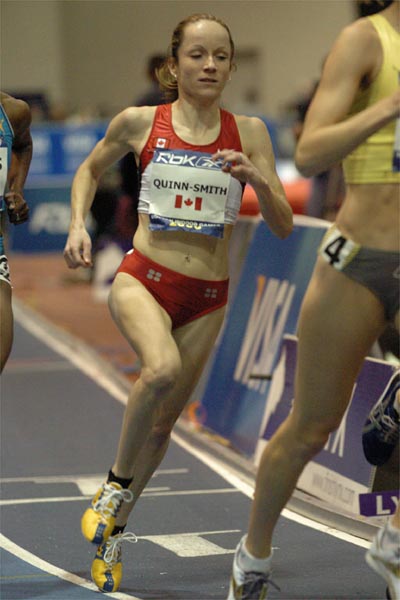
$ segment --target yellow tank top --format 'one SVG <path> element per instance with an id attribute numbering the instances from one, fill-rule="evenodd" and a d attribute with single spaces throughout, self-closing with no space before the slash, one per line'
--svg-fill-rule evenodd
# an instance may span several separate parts
<path id="1" fill-rule="evenodd" d="M 400 182 L 400 172 L 392 172 L 392 164 L 396 119 L 392 121 L 372 135 L 359 146 L 343 160 L 343 167 L 346 183 L 393 183 Z M 351 116 L 374 104 L 381 99 L 393 93 L 399 85 L 400 69 L 400 35 L 380 13 L 368 18 L 377 31 L 382 45 L 383 53 L 383 59 L 381 68 L 376 78 L 368 88 L 358 93 L 349 114 Z"/>

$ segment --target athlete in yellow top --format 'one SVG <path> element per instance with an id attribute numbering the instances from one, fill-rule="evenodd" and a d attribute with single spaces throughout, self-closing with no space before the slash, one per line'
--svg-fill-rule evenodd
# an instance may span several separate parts
<path id="1" fill-rule="evenodd" d="M 326 444 L 329 434 L 339 426 L 349 402 L 356 377 L 371 346 L 391 320 L 398 322 L 399 294 L 399 181 L 398 162 L 393 160 L 396 122 L 400 112 L 400 91 L 398 79 L 400 67 L 400 2 L 396 0 L 379 14 L 357 20 L 340 33 L 326 61 L 318 89 L 308 112 L 296 155 L 297 167 L 309 177 L 345 159 L 346 196 L 335 223 L 322 243 L 314 272 L 302 305 L 298 330 L 299 342 L 294 405 L 290 414 L 267 445 L 260 463 L 248 533 L 240 542 L 235 557 L 229 599 L 265 599 L 271 571 L 271 544 L 274 528 L 282 510 L 292 493 L 303 468 Z M 399 546 L 399 516 L 398 512 L 380 535 L 375 547 L 377 563 L 389 586 L 392 598 L 400 598 L 399 561 L 397 550 Z"/>

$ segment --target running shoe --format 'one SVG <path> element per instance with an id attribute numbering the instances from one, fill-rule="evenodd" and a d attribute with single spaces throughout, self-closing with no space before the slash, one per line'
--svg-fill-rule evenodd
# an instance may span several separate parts
<path id="1" fill-rule="evenodd" d="M 240 574 L 236 572 L 232 574 L 229 593 L 228 600 L 263 600 L 267 598 L 268 583 L 270 582 L 269 575 L 264 573 L 252 572 L 243 572 Z"/>
<path id="2" fill-rule="evenodd" d="M 267 596 L 268 584 L 270 584 L 277 589 L 280 589 L 270 580 L 270 572 L 264 573 L 266 572 L 245 571 L 241 569 L 238 563 L 238 555 L 243 540 L 241 540 L 237 548 L 234 558 L 228 598 L 227 600 L 264 600 Z"/>
<path id="3" fill-rule="evenodd" d="M 110 482 L 102 485 L 92 500 L 92 506 L 86 510 L 81 519 L 81 528 L 83 536 L 89 541 L 97 545 L 103 544 L 111 534 L 115 524 L 115 520 L 123 501 L 130 502 L 133 498 L 133 494 L 129 489 L 125 489 L 119 484 L 115 482 Z"/>
<path id="4" fill-rule="evenodd" d="M 370 412 L 363 428 L 362 439 L 364 454 L 369 463 L 376 466 L 380 466 L 386 463 L 392 454 L 394 449 L 398 442 L 400 430 L 400 418 L 398 413 L 394 407 L 397 392 L 400 390 L 400 370 L 395 372 L 389 381 L 383 393 Z"/>
<path id="5" fill-rule="evenodd" d="M 116 592 L 119 588 L 122 577 L 121 546 L 123 542 L 137 543 L 137 537 L 132 533 L 128 532 L 109 537 L 109 539 L 98 547 L 97 552 L 92 564 L 91 572 L 92 578 L 94 582 L 102 592 Z"/>
<path id="6" fill-rule="evenodd" d="M 386 581 L 389 592 L 388 598 L 392 600 L 400 600 L 400 532 L 396 535 L 387 531 L 387 523 L 377 534 L 365 556 L 368 564 L 373 569 Z"/>

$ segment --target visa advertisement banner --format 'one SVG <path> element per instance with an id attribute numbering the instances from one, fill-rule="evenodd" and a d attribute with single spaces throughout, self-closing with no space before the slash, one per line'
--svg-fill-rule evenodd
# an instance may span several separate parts
<path id="1" fill-rule="evenodd" d="M 317 248 L 330 223 L 295 214 L 293 234 L 284 240 L 280 240 L 270 232 L 264 221 L 260 221 L 254 234 L 229 311 L 201 403 L 202 424 L 231 441 L 234 447 L 249 457 L 253 455 L 255 451 L 274 369 L 279 358 L 283 335 L 287 333 L 295 333 L 300 306 L 315 264 Z"/>
<path id="2" fill-rule="evenodd" d="M 325 447 L 304 470 L 298 482 L 298 488 L 355 514 L 359 513 L 359 494 L 365 494 L 371 487 L 375 470 L 365 459 L 362 447 L 362 429 L 366 418 L 371 408 L 378 400 L 393 372 L 394 367 L 383 361 L 371 358 L 367 358 L 353 388 L 351 402 L 339 428 L 331 434 Z M 294 382 L 297 346 L 297 337 L 285 334 L 279 362 L 275 370 L 268 397 L 266 401 L 255 458 L 257 464 L 262 452 L 268 441 L 290 412 L 294 396 Z"/>

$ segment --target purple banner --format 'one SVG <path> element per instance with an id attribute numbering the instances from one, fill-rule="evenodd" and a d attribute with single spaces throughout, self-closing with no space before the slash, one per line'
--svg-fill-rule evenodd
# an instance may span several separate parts
<path id="1" fill-rule="evenodd" d="M 319 473 L 330 471 L 338 473 L 340 476 L 366 487 L 370 487 L 372 476 L 372 470 L 371 466 L 364 457 L 361 438 L 363 425 L 370 410 L 382 393 L 394 369 L 390 364 L 377 359 L 367 358 L 354 386 L 351 402 L 339 428 L 332 433 L 324 449 L 314 458 L 313 462 L 321 466 Z M 279 363 L 274 374 L 270 392 L 266 404 L 262 428 L 261 440 L 268 440 L 277 429 L 289 413 L 294 397 L 294 378 L 297 348 L 297 338 L 293 336 L 285 336 Z M 321 479 L 321 488 L 326 484 Z"/>
<path id="2" fill-rule="evenodd" d="M 359 494 L 360 514 L 367 517 L 377 517 L 386 516 L 394 513 L 399 502 L 400 496 L 399 490 L 393 491 L 383 491 L 372 493 Z"/>

